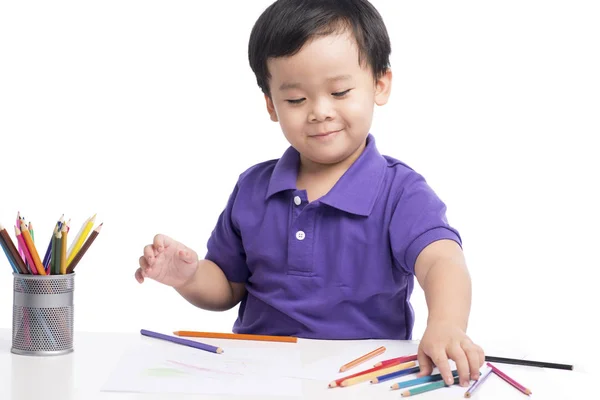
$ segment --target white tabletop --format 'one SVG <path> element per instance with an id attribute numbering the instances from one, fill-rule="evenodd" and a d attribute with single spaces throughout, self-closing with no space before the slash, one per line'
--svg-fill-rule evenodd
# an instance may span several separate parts
<path id="1" fill-rule="evenodd" d="M 10 330 L 0 330 L 0 399 L 24 400 L 83 399 L 123 400 L 138 399 L 150 400 L 167 399 L 179 400 L 188 399 L 217 399 L 226 400 L 242 398 L 237 396 L 194 395 L 103 392 L 101 388 L 117 364 L 123 352 L 149 339 L 134 333 L 98 333 L 76 332 L 74 352 L 67 355 L 45 357 L 21 356 L 10 353 Z M 592 376 L 584 372 L 555 370 L 517 366 L 502 365 L 503 370 L 516 378 L 533 391 L 532 399 L 563 399 L 590 398 Z M 228 347 L 234 346 L 279 348 L 283 358 L 286 350 L 293 346 L 301 351 L 302 361 L 305 365 L 346 351 L 353 346 L 358 347 L 385 345 L 390 355 L 401 347 L 416 346 L 416 342 L 366 341 L 319 341 L 302 339 L 296 344 L 236 341 L 226 341 Z M 377 387 L 366 383 L 345 388 L 329 389 L 326 382 L 315 380 L 302 380 L 302 397 L 294 397 L 314 400 L 327 399 L 400 399 L 399 391 L 389 391 L 389 385 Z M 476 393 L 473 399 L 525 399 L 524 395 L 499 379 L 489 379 Z M 448 398 L 439 390 L 415 397 L 423 400 Z M 243 398 L 268 400 L 275 397 L 247 396 Z"/>

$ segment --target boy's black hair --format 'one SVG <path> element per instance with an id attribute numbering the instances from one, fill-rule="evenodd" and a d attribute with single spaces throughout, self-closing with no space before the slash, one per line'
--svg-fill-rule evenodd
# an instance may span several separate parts
<path id="1" fill-rule="evenodd" d="M 270 96 L 269 83 L 270 76 L 267 66 L 267 59 L 294 55 L 310 40 L 316 36 L 322 36 L 349 30 L 357 41 L 359 57 L 358 61 L 362 66 L 365 61 L 371 68 L 375 79 L 381 77 L 389 67 L 389 58 L 391 47 L 386 27 L 379 12 L 366 0 L 277 0 L 266 9 L 257 20 L 251 32 L 248 48 L 248 53 L 250 65 L 257 78 L 257 82 L 263 93 Z"/>

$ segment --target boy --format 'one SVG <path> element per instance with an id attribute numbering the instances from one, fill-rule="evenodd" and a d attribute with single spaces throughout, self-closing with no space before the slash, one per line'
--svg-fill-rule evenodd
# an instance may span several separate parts
<path id="1" fill-rule="evenodd" d="M 448 359 L 455 360 L 462 386 L 477 378 L 484 359 L 483 351 L 466 336 L 471 294 L 470 280 L 457 231 L 447 224 L 444 205 L 421 176 L 400 161 L 379 154 L 370 131 L 374 105 L 385 105 L 390 94 L 392 76 L 389 66 L 390 43 L 384 23 L 375 8 L 366 0 L 278 0 L 265 10 L 254 25 L 249 42 L 249 60 L 265 99 L 270 120 L 278 122 L 291 147 L 279 159 L 260 163 L 242 173 L 208 241 L 206 259 L 200 260 L 194 251 L 164 235 L 157 235 L 152 245 L 145 246 L 135 278 L 141 283 L 147 277 L 175 288 L 186 300 L 203 309 L 227 310 L 241 302 L 234 332 L 326 339 L 411 339 L 414 317 L 410 301 L 415 275 L 426 296 L 429 312 L 427 328 L 420 343 L 418 358 L 422 375 L 430 374 L 435 364 L 449 384 L 452 380 Z"/>

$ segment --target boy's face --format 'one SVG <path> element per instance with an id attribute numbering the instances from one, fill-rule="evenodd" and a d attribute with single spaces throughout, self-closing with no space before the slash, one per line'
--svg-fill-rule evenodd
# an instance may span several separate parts
<path id="1" fill-rule="evenodd" d="M 294 56 L 268 59 L 267 66 L 271 75 L 270 84 L 271 98 L 265 96 L 269 113 L 273 121 L 278 121 L 286 138 L 295 149 L 299 151 L 303 163 L 332 164 L 357 157 L 363 149 L 371 124 L 375 104 L 382 105 L 386 103 L 391 89 L 391 71 L 376 81 L 370 68 L 358 64 L 358 49 L 353 36 L 347 33 L 317 37 L 308 43 Z"/>

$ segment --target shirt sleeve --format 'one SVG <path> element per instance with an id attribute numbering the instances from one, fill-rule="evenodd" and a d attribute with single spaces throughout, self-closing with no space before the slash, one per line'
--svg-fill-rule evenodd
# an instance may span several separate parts
<path id="1" fill-rule="evenodd" d="M 424 248 L 435 241 L 445 239 L 453 240 L 462 246 L 462 242 L 458 231 L 449 225 L 446 216 L 446 206 L 419 174 L 414 173 L 408 177 L 392 215 L 389 230 L 390 240 L 392 251 L 397 263 L 405 271 L 410 274 L 414 274 L 417 257 Z"/>
<path id="2" fill-rule="evenodd" d="M 246 257 L 240 232 L 234 221 L 234 215 L 239 188 L 237 184 L 228 200 L 226 207 L 219 217 L 216 226 L 212 232 L 207 244 L 207 252 L 205 259 L 212 261 L 220 267 L 229 281 L 241 283 L 246 282 L 249 276 L 249 270 L 246 261 Z"/>

